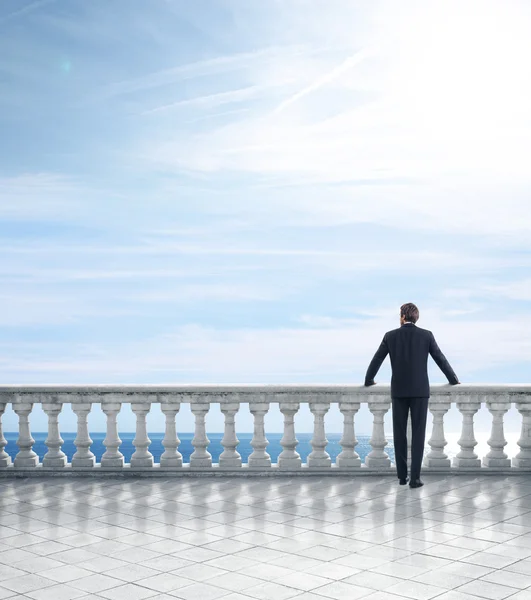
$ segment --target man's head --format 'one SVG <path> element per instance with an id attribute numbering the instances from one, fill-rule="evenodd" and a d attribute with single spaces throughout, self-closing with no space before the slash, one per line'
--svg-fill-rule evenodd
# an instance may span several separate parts
<path id="1" fill-rule="evenodd" d="M 419 316 L 419 311 L 416 305 L 412 303 L 405 303 L 400 308 L 400 324 L 403 325 L 406 321 L 414 323 L 418 320 Z"/>

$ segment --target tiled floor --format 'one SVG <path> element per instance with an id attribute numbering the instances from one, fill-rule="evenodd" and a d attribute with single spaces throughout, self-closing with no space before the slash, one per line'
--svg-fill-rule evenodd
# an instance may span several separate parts
<path id="1" fill-rule="evenodd" d="M 32 598 L 38 600 L 63 600 L 86 597 L 119 600 L 178 598 L 188 600 L 290 599 L 305 600 L 341 599 L 392 600 L 407 598 L 419 600 L 531 599 L 531 477 L 527 476 L 423 476 L 424 488 L 416 489 L 400 486 L 394 476 L 314 477 L 119 479 L 48 478 L 0 481 L 0 598 Z"/>

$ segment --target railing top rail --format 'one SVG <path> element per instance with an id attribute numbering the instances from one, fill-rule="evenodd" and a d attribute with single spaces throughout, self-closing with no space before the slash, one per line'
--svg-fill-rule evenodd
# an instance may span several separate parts
<path id="1" fill-rule="evenodd" d="M 98 402 L 102 401 L 119 403 L 177 401 L 198 403 L 202 402 L 211 403 L 281 401 L 368 402 L 388 401 L 390 397 L 390 385 L 382 383 L 367 387 L 361 384 L 273 384 L 243 383 L 223 384 L 212 383 L 208 384 L 8 384 L 0 385 L 0 403 L 47 402 L 67 403 Z M 491 399 L 512 400 L 524 403 L 531 402 L 531 384 L 494 384 L 484 383 L 478 384 L 464 383 L 459 385 L 435 384 L 430 386 L 431 402 L 465 402 Z"/>
<path id="2" fill-rule="evenodd" d="M 367 387 L 362 384 L 318 383 L 221 383 L 159 383 L 137 384 L 120 383 L 85 384 L 67 384 L 59 383 L 37 384 L 0 384 L 0 392 L 25 392 L 44 391 L 71 392 L 86 391 L 94 392 L 101 391 L 110 391 L 143 392 L 151 390 L 158 391 L 219 391 L 284 391 L 285 389 L 307 391 L 361 391 L 365 392 L 378 389 L 379 393 L 390 390 L 390 384 L 378 383 L 372 386 Z M 450 389 L 455 390 L 464 389 L 476 391 L 493 391 L 499 389 L 505 391 L 509 388 L 531 391 L 531 383 L 462 383 L 458 385 L 444 384 L 430 384 L 431 391 L 446 390 Z"/>

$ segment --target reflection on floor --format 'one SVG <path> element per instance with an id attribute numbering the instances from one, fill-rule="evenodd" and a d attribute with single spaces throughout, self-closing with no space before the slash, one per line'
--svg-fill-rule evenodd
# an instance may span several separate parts
<path id="1" fill-rule="evenodd" d="M 385 600 L 409 599 L 470 600 L 477 598 L 524 600 L 531 599 L 531 478 L 525 475 L 509 476 L 423 475 L 424 487 L 416 489 L 398 485 L 395 475 L 343 477 L 213 477 L 152 479 L 120 478 L 91 479 L 73 478 L 4 479 L 0 481 L 0 598 L 68 599 L 85 597 L 124 600 L 175 598 L 190 600 L 298 599 Z"/>

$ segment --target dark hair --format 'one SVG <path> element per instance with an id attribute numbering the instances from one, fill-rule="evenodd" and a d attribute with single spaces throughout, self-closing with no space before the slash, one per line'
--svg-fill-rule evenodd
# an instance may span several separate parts
<path id="1" fill-rule="evenodd" d="M 407 303 L 400 306 L 401 315 L 406 321 L 410 321 L 415 324 L 419 317 L 419 311 L 416 305 L 412 303 Z"/>

